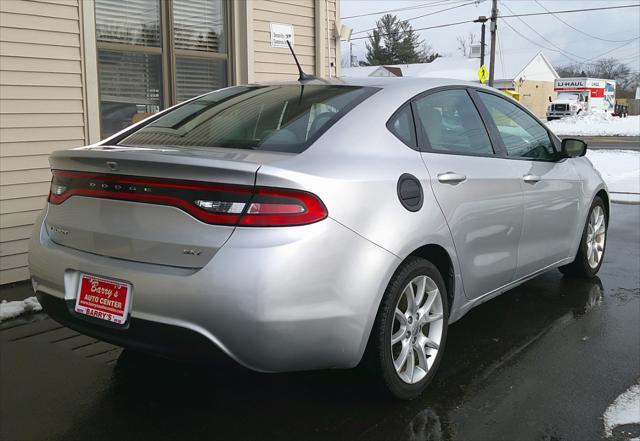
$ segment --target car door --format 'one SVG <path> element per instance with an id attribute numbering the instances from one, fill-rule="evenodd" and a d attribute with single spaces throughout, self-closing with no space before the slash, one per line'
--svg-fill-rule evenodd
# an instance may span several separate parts
<path id="1" fill-rule="evenodd" d="M 524 196 L 524 219 L 518 254 L 518 267 L 515 278 L 522 278 L 568 257 L 574 248 L 572 241 L 581 222 L 578 217 L 580 182 L 578 174 L 568 159 L 562 158 L 547 129 L 527 111 L 506 98 L 494 93 L 479 90 L 475 92 L 488 125 L 493 125 L 498 136 L 496 141 L 505 152 L 510 164 L 519 177 Z"/>
<path id="2" fill-rule="evenodd" d="M 433 191 L 448 223 L 457 253 L 466 295 L 470 298 L 477 298 L 512 281 L 516 267 L 516 260 L 522 224 L 522 189 L 519 177 L 506 159 L 502 159 L 496 156 L 485 126 L 466 88 L 458 87 L 431 91 L 414 99 L 412 103 L 422 158 L 429 172 Z"/>

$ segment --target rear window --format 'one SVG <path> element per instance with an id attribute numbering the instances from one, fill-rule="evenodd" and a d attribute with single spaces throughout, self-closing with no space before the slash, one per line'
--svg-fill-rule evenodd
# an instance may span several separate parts
<path id="1" fill-rule="evenodd" d="M 332 85 L 274 85 L 270 86 L 237 86 L 208 94 L 170 112 L 121 140 L 117 145 L 138 146 L 219 147 L 300 153 L 312 143 L 333 124 L 358 104 L 375 92 L 376 88 Z"/>

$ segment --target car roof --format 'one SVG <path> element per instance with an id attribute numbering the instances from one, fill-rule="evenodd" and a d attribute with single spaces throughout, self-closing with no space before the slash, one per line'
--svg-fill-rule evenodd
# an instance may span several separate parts
<path id="1" fill-rule="evenodd" d="M 329 79 L 323 78 L 301 81 L 272 82 L 256 83 L 256 85 L 298 85 L 302 84 L 307 85 L 339 85 L 350 86 L 373 87 L 384 89 L 391 89 L 395 92 L 400 93 L 404 91 L 411 93 L 417 89 L 426 90 L 444 86 L 459 85 L 459 86 L 486 87 L 477 83 L 447 78 L 398 77 L 365 77 L 359 78 L 347 77 Z"/>

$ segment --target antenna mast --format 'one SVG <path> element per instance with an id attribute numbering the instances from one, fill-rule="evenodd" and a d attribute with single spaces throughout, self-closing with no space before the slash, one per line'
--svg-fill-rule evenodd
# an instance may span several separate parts
<path id="1" fill-rule="evenodd" d="M 299 72 L 299 76 L 298 81 L 312 80 L 317 78 L 316 77 L 312 75 L 305 74 L 302 68 L 288 39 L 286 42 L 290 50 L 296 64 Z"/>

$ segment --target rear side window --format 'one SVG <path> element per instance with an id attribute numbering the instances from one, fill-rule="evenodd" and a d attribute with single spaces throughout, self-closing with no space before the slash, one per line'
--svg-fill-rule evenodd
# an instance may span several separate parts
<path id="1" fill-rule="evenodd" d="M 388 129 L 398 138 L 409 147 L 416 148 L 415 129 L 412 112 L 410 105 L 405 105 L 391 118 L 387 124 Z"/>
<path id="2" fill-rule="evenodd" d="M 548 132 L 542 125 L 524 111 L 505 99 L 491 94 L 479 92 L 478 95 L 490 114 L 492 119 L 495 124 L 505 146 L 508 156 L 550 160 L 554 160 L 557 156 Z"/>
<path id="3" fill-rule="evenodd" d="M 170 112 L 121 140 L 117 145 L 191 147 L 223 147 L 299 153 L 312 143 L 333 124 L 358 104 L 378 90 L 374 88 L 350 86 L 286 84 L 286 85 L 233 87 L 208 94 Z"/>
<path id="4" fill-rule="evenodd" d="M 419 127 L 427 141 L 431 150 L 441 152 L 490 155 L 494 153 L 490 140 L 485 127 L 476 108 L 467 92 L 462 89 L 454 89 L 430 94 L 415 101 L 415 110 Z"/>

